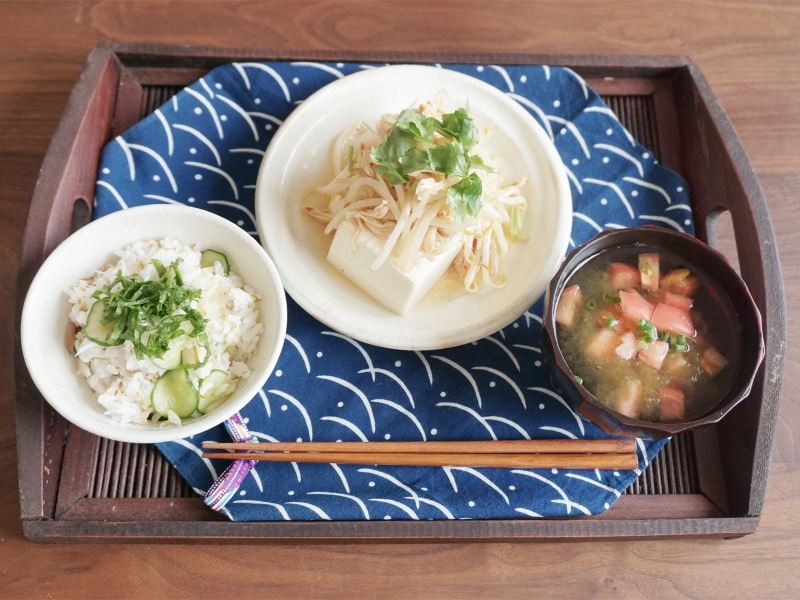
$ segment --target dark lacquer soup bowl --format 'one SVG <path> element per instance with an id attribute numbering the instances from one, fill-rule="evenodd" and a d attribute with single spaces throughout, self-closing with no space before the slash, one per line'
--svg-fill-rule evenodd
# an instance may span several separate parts
<path id="1" fill-rule="evenodd" d="M 576 412 L 612 434 L 658 439 L 717 422 L 749 395 L 764 353 L 761 316 L 744 281 L 721 253 L 691 235 L 653 226 L 604 231 L 569 254 L 550 283 L 546 296 L 541 348 L 551 368 L 552 383 Z"/>

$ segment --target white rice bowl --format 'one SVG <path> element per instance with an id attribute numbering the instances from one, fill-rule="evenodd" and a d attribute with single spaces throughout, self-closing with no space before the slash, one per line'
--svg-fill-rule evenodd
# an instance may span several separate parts
<path id="1" fill-rule="evenodd" d="M 230 221 L 204 210 L 181 206 L 152 205 L 123 210 L 90 223 L 66 239 L 43 263 L 30 286 L 23 308 L 20 330 L 23 354 L 33 381 L 48 403 L 71 423 L 100 436 L 125 442 L 154 443 L 187 437 L 214 427 L 245 406 L 258 392 L 272 372 L 282 347 L 286 328 L 286 298 L 277 273 L 268 255 L 252 237 Z M 207 362 L 192 375 L 195 383 L 213 369 L 225 370 L 237 384 L 232 394 L 204 415 L 158 421 L 150 417 L 150 390 L 161 371 L 146 358 L 137 359 L 130 343 L 106 348 L 75 334 L 75 325 L 84 325 L 94 290 L 111 282 L 120 268 L 126 276 L 138 272 L 143 279 L 153 279 L 151 260 L 154 256 L 167 266 L 180 257 L 179 269 L 185 285 L 203 290 L 196 306 L 209 321 L 206 328 L 211 352 Z M 226 254 L 231 263 L 230 276 L 199 266 L 199 250 L 211 248 Z"/>

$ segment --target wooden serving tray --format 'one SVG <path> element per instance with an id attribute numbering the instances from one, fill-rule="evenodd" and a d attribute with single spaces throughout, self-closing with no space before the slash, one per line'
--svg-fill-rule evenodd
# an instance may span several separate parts
<path id="1" fill-rule="evenodd" d="M 103 45 L 90 54 L 45 158 L 30 209 L 18 274 L 15 344 L 16 412 L 21 517 L 25 536 L 37 541 L 287 541 L 496 541 L 686 537 L 739 537 L 756 531 L 762 509 L 779 402 L 786 318 L 782 282 L 773 232 L 762 191 L 735 132 L 698 68 L 684 57 L 641 57 L 510 55 L 283 52 Z M 656 154 L 662 164 L 680 173 L 690 185 L 698 237 L 720 247 L 738 267 L 763 314 L 767 353 L 750 397 L 717 425 L 673 438 L 638 480 L 603 515 L 582 518 L 443 521 L 270 522 L 232 523 L 209 509 L 154 447 L 111 442 L 70 426 L 50 409 L 31 382 L 20 351 L 19 318 L 26 290 L 42 261 L 70 232 L 89 220 L 99 155 L 103 145 L 216 65 L 236 60 L 302 60 L 562 65 L 572 68 L 598 92 L 637 139 Z M 729 223 L 717 242 L 720 222 Z"/>

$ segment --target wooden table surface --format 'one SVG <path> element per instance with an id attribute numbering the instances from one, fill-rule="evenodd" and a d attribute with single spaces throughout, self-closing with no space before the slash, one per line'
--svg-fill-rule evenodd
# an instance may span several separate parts
<path id="1" fill-rule="evenodd" d="M 14 282 L 29 203 L 48 144 L 88 52 L 101 41 L 268 49 L 397 50 L 586 54 L 687 55 L 701 68 L 737 131 L 764 189 L 778 242 L 789 312 L 785 370 L 779 419 L 762 518 L 757 533 L 732 541 L 685 540 L 577 543 L 227 546 L 215 545 L 37 544 L 24 539 L 19 519 L 13 401 L 12 335 L 2 345 L 0 417 L 0 466 L 7 482 L 0 490 L 0 598 L 131 597 L 294 597 L 460 597 L 691 598 L 800 598 L 800 338 L 794 294 L 800 292 L 800 237 L 796 208 L 800 195 L 800 4 L 794 0 L 680 0 L 668 2 L 641 0 L 596 2 L 591 0 L 392 2 L 361 0 L 230 1 L 0 0 L 0 255 L 3 280 Z M 14 284 L 2 286 L 2 331 L 12 331 Z"/>

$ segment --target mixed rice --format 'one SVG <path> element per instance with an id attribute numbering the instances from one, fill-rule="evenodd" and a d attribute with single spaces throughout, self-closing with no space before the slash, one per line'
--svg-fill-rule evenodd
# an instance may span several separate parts
<path id="1" fill-rule="evenodd" d="M 201 267 L 201 248 L 196 244 L 187 244 L 168 238 L 134 243 L 116 252 L 116 258 L 92 276 L 78 281 L 67 292 L 70 307 L 69 318 L 75 326 L 74 349 L 79 374 L 84 376 L 108 416 L 122 423 L 144 424 L 159 419 L 151 404 L 151 393 L 155 383 L 164 372 L 146 356 L 138 358 L 130 341 L 114 346 L 105 346 L 88 339 L 83 330 L 96 292 L 113 283 L 118 273 L 126 276 L 137 275 L 146 281 L 159 278 L 154 262 L 166 265 L 177 263 L 184 285 L 202 291 L 194 306 L 207 320 L 205 331 L 208 339 L 209 356 L 204 364 L 190 371 L 190 377 L 195 388 L 213 369 L 228 372 L 231 384 L 248 377 L 251 372 L 247 362 L 255 354 L 263 326 L 258 320 L 258 295 L 232 271 L 226 274 L 219 264 L 209 267 Z M 180 423 L 180 418 L 173 414 L 164 423 Z"/>

